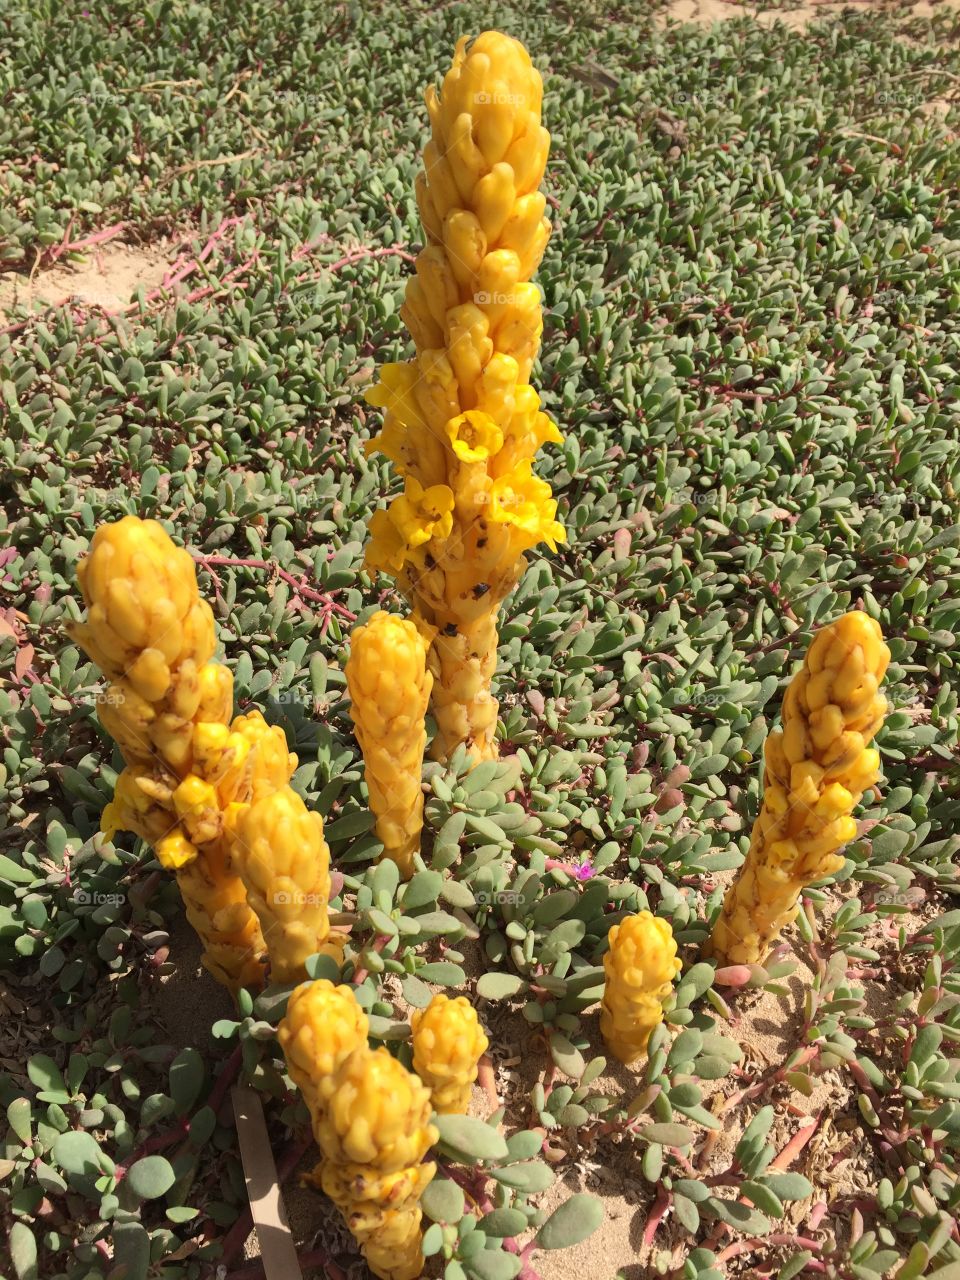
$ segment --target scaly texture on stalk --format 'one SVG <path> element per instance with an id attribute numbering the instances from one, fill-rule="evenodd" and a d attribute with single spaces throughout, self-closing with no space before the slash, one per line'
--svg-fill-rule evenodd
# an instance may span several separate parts
<path id="1" fill-rule="evenodd" d="M 564 536 L 549 485 L 532 474 L 532 461 L 541 444 L 562 441 L 529 381 L 543 331 L 540 291 L 530 282 L 550 236 L 544 197 L 539 191 L 551 138 L 540 122 L 543 83 L 521 43 L 494 30 L 460 40 L 439 96 L 432 86 L 425 94 L 433 132 L 415 190 L 427 244 L 418 257 L 401 313 L 416 343 L 416 357 L 405 363 L 385 365 L 367 400 L 385 411 L 382 429 L 367 449 L 380 449 L 404 478 L 404 493 L 371 517 L 366 566 L 395 576 L 431 644 L 430 665 L 435 677 L 432 705 L 438 728 L 431 754 L 444 760 L 463 742 L 477 760 L 497 757 L 494 739 L 498 708 L 490 688 L 496 664 L 498 610 L 525 568 L 523 553 L 544 540 L 553 551 Z"/>
<path id="2" fill-rule="evenodd" d="M 766 741 L 763 803 L 753 829 L 747 857 L 727 895 L 705 952 L 723 964 L 762 963 L 781 930 L 794 919 L 803 887 L 838 871 L 845 861 L 838 851 L 856 836 L 857 827 L 852 815 L 865 790 L 875 784 L 879 775 L 880 754 L 868 745 L 883 723 L 887 702 L 878 690 L 891 657 L 878 624 L 863 612 L 850 612 L 821 630 L 811 644 L 802 670 L 792 679 L 783 702 L 782 730 L 771 733 Z"/>
<path id="3" fill-rule="evenodd" d="M 255 985 L 261 980 L 263 940 L 243 884 L 231 866 L 228 845 L 236 816 L 254 795 L 286 783 L 298 762 L 288 751 L 282 730 L 268 726 L 258 711 L 231 721 L 234 682 L 228 669 L 210 660 L 216 644 L 212 610 L 199 596 L 194 562 L 186 551 L 177 547 L 157 522 L 130 516 L 96 530 L 89 555 L 78 564 L 78 578 L 87 610 L 87 622 L 70 627 L 71 635 L 111 681 L 98 703 L 101 722 L 117 743 L 126 762 L 100 824 L 109 839 L 120 829 L 133 831 L 151 844 L 162 865 L 175 871 L 189 920 L 203 941 L 205 966 L 228 988 Z"/>
<path id="4" fill-rule="evenodd" d="M 286 1013 L 278 1028 L 278 1037 L 291 1076 L 303 1095 L 315 1127 L 332 1094 L 334 1076 L 341 1065 L 355 1050 L 366 1045 L 369 1027 L 367 1016 L 357 1001 L 353 989 L 344 985 L 336 986 L 324 978 L 303 983 L 294 990 L 289 999 Z"/>
<path id="5" fill-rule="evenodd" d="M 258 917 L 270 957 L 272 981 L 283 983 L 306 977 L 305 960 L 346 940 L 339 935 L 330 938 L 328 911 L 330 891 L 329 855 L 320 814 L 309 811 L 301 798 L 289 785 L 258 798 L 238 813 L 231 849 L 250 903 Z"/>
<path id="6" fill-rule="evenodd" d="M 322 1188 L 338 1206 L 372 1270 L 381 1280 L 416 1280 L 423 1268 L 420 1197 L 435 1173 L 436 1165 L 423 1159 L 439 1135 L 431 1120 L 431 1101 L 428 1089 L 383 1047 L 373 1051 L 364 1046 L 343 1061 L 333 1075 L 328 1105 L 314 1117 L 314 1132 L 323 1156 L 319 1172 Z"/>
<path id="7" fill-rule="evenodd" d="M 433 678 L 426 668 L 427 643 L 413 622 L 380 610 L 352 633 L 350 654 L 345 670 L 356 736 L 363 754 L 371 809 L 376 818 L 376 832 L 384 847 L 384 855 L 396 862 L 404 878 L 411 877 L 423 822 L 422 766 L 426 739 L 425 719 Z"/>
<path id="8" fill-rule="evenodd" d="M 642 911 L 611 927 L 608 934 L 609 948 L 604 957 L 605 982 L 601 1010 L 601 1032 L 610 1051 L 624 1064 L 631 1064 L 645 1053 L 650 1034 L 663 1018 L 663 1006 L 671 991 L 673 981 L 682 968 L 670 925 L 664 918 L 655 917 L 648 911 Z"/>
<path id="9" fill-rule="evenodd" d="M 472 1083 L 477 1079 L 479 1061 L 490 1044 L 481 1027 L 475 1010 L 464 996 L 452 998 L 437 993 L 426 1008 L 415 1010 L 411 1018 L 414 1069 L 431 1093 L 434 1109 L 439 1114 L 466 1114 L 470 1099 Z"/>

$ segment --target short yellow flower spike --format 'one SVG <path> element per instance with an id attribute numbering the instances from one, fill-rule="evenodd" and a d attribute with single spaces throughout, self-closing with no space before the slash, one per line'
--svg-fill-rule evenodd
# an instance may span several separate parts
<path id="1" fill-rule="evenodd" d="M 330 1102 L 314 1128 L 323 1157 L 321 1176 L 323 1188 L 338 1206 L 373 1272 L 384 1280 L 417 1280 L 423 1269 L 420 1196 L 435 1173 L 435 1164 L 422 1162 L 429 1148 L 437 1141 L 438 1131 L 431 1121 L 431 1101 L 428 1089 L 383 1047 L 373 1051 L 363 1047 L 343 1062 L 333 1077 Z"/>
<path id="2" fill-rule="evenodd" d="M 879 775 L 879 753 L 868 745 L 882 724 L 888 703 L 878 690 L 891 657 L 877 622 L 859 610 L 843 616 L 821 630 L 810 645 L 803 668 L 792 680 L 784 698 L 781 730 L 771 733 L 766 742 L 763 804 L 752 833 L 748 855 L 727 895 L 705 952 L 723 964 L 762 963 L 782 929 L 794 919 L 803 887 L 837 871 L 844 862 L 838 851 L 857 835 L 852 815 L 865 790 L 875 784 Z"/>
<path id="3" fill-rule="evenodd" d="M 384 411 L 383 427 L 369 446 L 381 450 L 404 478 L 404 493 L 371 518 L 366 568 L 394 575 L 431 642 L 432 706 L 438 729 L 431 753 L 442 761 L 464 742 L 476 760 L 495 758 L 498 706 L 492 695 L 499 606 L 514 589 L 525 566 L 524 553 L 543 540 L 552 550 L 565 539 L 549 484 L 532 476 L 531 463 L 541 445 L 562 440 L 529 381 L 543 331 L 540 292 L 531 282 L 550 236 L 545 197 L 539 192 L 551 139 L 541 123 L 542 82 L 521 42 L 488 30 L 475 39 L 461 38 L 439 94 L 431 87 L 425 95 L 433 133 L 415 189 L 426 241 L 407 286 L 402 315 L 416 343 L 416 357 L 405 364 L 386 364 L 366 399 Z"/>
<path id="4" fill-rule="evenodd" d="M 465 1114 L 469 1104 L 472 1084 L 477 1078 L 479 1062 L 489 1043 L 479 1023 L 476 1012 L 465 996 L 450 998 L 443 994 L 436 994 L 426 1008 L 413 1011 L 411 1019 L 414 1069 L 430 1090 L 435 1111 L 439 1114 Z"/>
<path id="5" fill-rule="evenodd" d="M 194 563 L 186 551 L 176 547 L 159 523 L 130 516 L 96 530 L 89 555 L 78 565 L 78 577 L 87 609 L 87 622 L 72 627 L 70 632 L 111 681 L 99 703 L 100 722 L 117 742 L 127 764 L 101 817 L 101 830 L 111 839 L 118 829 L 132 830 L 151 844 L 162 866 L 176 872 L 188 919 L 202 939 L 205 966 L 231 990 L 260 983 L 263 942 L 257 919 L 247 903 L 245 888 L 228 863 L 225 842 L 232 807 L 247 802 L 256 769 L 250 743 L 231 732 L 232 678 L 224 666 L 210 661 L 216 643 L 212 611 L 199 596 Z"/>
<path id="6" fill-rule="evenodd" d="M 681 966 L 671 928 L 666 920 L 643 911 L 611 927 L 608 934 L 609 948 L 604 957 L 605 983 L 601 1011 L 601 1030 L 607 1046 L 618 1060 L 629 1065 L 645 1053 L 650 1034 L 663 1019 L 663 1006 Z"/>
<path id="7" fill-rule="evenodd" d="M 419 847 L 423 818 L 422 765 L 426 739 L 425 718 L 433 679 L 426 667 L 427 644 L 413 622 L 380 610 L 352 633 L 350 654 L 345 671 L 356 735 L 364 757 L 371 810 L 377 818 L 376 831 L 384 846 L 384 855 L 395 861 L 406 879 L 414 872 L 413 858 Z"/>
<path id="8" fill-rule="evenodd" d="M 253 802 L 238 814 L 230 847 L 232 857 L 239 870 L 267 942 L 273 981 L 283 983 L 305 978 L 305 960 L 321 950 L 329 935 L 328 905 L 330 893 L 329 850 L 324 839 L 321 815 L 308 810 L 300 796 L 288 785 Z"/>
<path id="9" fill-rule="evenodd" d="M 314 1124 L 330 1099 L 335 1074 L 343 1062 L 357 1049 L 367 1044 L 368 1017 L 358 1003 L 352 988 L 320 979 L 301 984 L 291 993 L 286 1013 L 279 1026 L 278 1037 L 291 1076 L 305 1098 Z"/>

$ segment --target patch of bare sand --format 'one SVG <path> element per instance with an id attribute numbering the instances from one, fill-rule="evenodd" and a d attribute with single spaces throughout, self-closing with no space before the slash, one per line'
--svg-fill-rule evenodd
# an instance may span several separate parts
<path id="1" fill-rule="evenodd" d="M 47 306 L 59 306 L 72 301 L 86 307 L 100 307 L 108 311 L 120 311 L 130 303 L 136 290 L 142 285 L 148 291 L 159 286 L 175 258 L 182 237 L 141 246 L 118 241 L 109 241 L 90 250 L 84 261 L 76 264 L 62 263 L 35 275 L 12 273 L 0 275 L 0 312 L 7 313 L 18 306 L 34 309 Z"/>
<path id="2" fill-rule="evenodd" d="M 960 0 L 899 0 L 889 4 L 879 3 L 875 0 L 816 0 L 801 3 L 792 8 L 770 8 L 763 4 L 737 3 L 732 0 L 673 0 L 658 15 L 661 20 L 705 25 L 746 17 L 754 18 L 759 25 L 770 26 L 780 21 L 789 28 L 798 31 L 806 30 L 810 25 L 841 14 L 846 10 L 858 12 L 876 12 L 879 7 L 908 17 L 931 17 L 940 9 L 960 8 Z"/>

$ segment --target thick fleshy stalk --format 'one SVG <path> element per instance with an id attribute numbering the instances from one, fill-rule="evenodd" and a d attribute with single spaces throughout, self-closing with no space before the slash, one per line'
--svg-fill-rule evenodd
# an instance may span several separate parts
<path id="1" fill-rule="evenodd" d="M 496 660 L 496 623 L 500 605 L 520 580 L 525 552 L 543 540 L 553 551 L 564 536 L 549 485 L 532 474 L 532 461 L 541 444 L 562 439 L 529 382 L 542 331 L 541 299 L 531 280 L 550 236 L 544 197 L 540 191 L 550 140 L 540 121 L 542 82 L 522 43 L 493 30 L 473 40 L 461 39 L 439 95 L 431 87 L 426 96 L 432 131 L 417 184 L 417 199 L 427 244 L 419 256 L 401 313 L 417 346 L 413 361 L 386 365 L 367 400 L 385 411 L 382 430 L 369 446 L 385 454 L 404 478 L 404 493 L 371 518 L 366 567 L 394 575 L 432 641 L 433 709 L 439 730 L 432 754 L 444 760 L 460 742 L 467 745 L 476 760 L 494 758 L 497 706 L 491 687 Z"/>
<path id="2" fill-rule="evenodd" d="M 433 678 L 426 668 L 427 643 L 413 622 L 380 610 L 352 633 L 350 654 L 345 671 L 356 735 L 364 757 L 370 807 L 376 818 L 376 832 L 384 847 L 384 855 L 396 862 L 404 878 L 411 877 L 423 823 L 422 766 L 426 740 L 425 720 Z"/>
<path id="3" fill-rule="evenodd" d="M 481 1027 L 475 1010 L 464 996 L 452 998 L 437 993 L 426 1008 L 415 1010 L 411 1016 L 414 1070 L 430 1090 L 435 1111 L 439 1114 L 466 1114 L 480 1059 L 488 1047 L 489 1042 Z"/>
<path id="4" fill-rule="evenodd" d="M 868 745 L 881 726 L 888 706 L 879 688 L 891 656 L 877 622 L 859 611 L 846 614 L 821 630 L 811 644 L 802 670 L 792 679 L 784 699 L 781 730 L 770 733 L 765 746 L 764 794 L 761 811 L 755 823 L 747 857 L 727 895 L 704 953 L 723 965 L 762 963 L 780 933 L 795 917 L 804 886 L 838 871 L 844 862 L 838 851 L 857 835 L 853 811 L 879 776 L 880 754 Z"/>
<path id="5" fill-rule="evenodd" d="M 645 910 L 611 927 L 608 934 L 609 949 L 604 956 L 605 983 L 601 1009 L 601 1032 L 610 1051 L 624 1064 L 631 1064 L 645 1053 L 651 1032 L 662 1021 L 664 1003 L 671 993 L 673 981 L 682 967 L 669 922 Z"/>

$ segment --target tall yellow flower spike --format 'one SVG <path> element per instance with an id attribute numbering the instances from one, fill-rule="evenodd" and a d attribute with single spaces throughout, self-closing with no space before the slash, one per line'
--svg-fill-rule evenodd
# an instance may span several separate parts
<path id="1" fill-rule="evenodd" d="M 356 735 L 363 754 L 371 809 L 376 817 L 376 832 L 384 847 L 384 855 L 396 862 L 404 878 L 411 877 L 423 822 L 422 764 L 426 740 L 425 719 L 433 678 L 426 668 L 427 643 L 412 622 L 380 610 L 352 633 L 350 654 L 345 671 Z"/>
<path id="2" fill-rule="evenodd" d="M 865 790 L 875 784 L 879 775 L 879 752 L 867 746 L 883 723 L 887 701 L 878 691 L 891 655 L 877 623 L 863 612 L 850 612 L 822 629 L 811 644 L 803 667 L 791 682 L 784 699 L 781 731 L 773 731 L 766 741 L 763 803 L 753 829 L 747 857 L 727 895 L 705 952 L 723 964 L 762 963 L 782 929 L 796 917 L 800 892 L 808 884 L 836 872 L 844 863 L 837 851 L 857 836 L 853 813 Z"/>
<path id="3" fill-rule="evenodd" d="M 71 635 L 111 681 L 99 702 L 100 720 L 119 746 L 126 763 L 100 824 L 109 839 L 120 829 L 133 831 L 151 844 L 162 865 L 176 872 L 188 919 L 203 941 L 205 966 L 229 989 L 259 984 L 264 941 L 243 884 L 231 864 L 228 847 L 236 814 L 256 792 L 285 784 L 296 766 L 296 757 L 288 753 L 282 731 L 268 727 L 258 711 L 231 723 L 233 680 L 227 668 L 210 660 L 215 648 L 214 616 L 199 596 L 194 562 L 186 551 L 176 547 L 159 523 L 130 516 L 96 530 L 89 555 L 78 564 L 78 578 L 87 610 L 87 623 L 70 626 Z"/>
<path id="4" fill-rule="evenodd" d="M 608 934 L 609 948 L 604 957 L 605 982 L 601 1010 L 601 1032 L 610 1051 L 624 1064 L 631 1064 L 645 1053 L 650 1034 L 663 1018 L 663 1005 L 681 968 L 670 924 L 663 918 L 655 917 L 648 911 L 642 911 L 611 927 Z"/>
<path id="5" fill-rule="evenodd" d="M 428 1089 L 383 1047 L 373 1051 L 363 1046 L 343 1062 L 333 1076 L 329 1104 L 314 1122 L 314 1131 L 323 1156 L 320 1172 L 322 1187 L 339 1208 L 373 1272 L 383 1280 L 417 1280 L 423 1268 L 420 1196 L 434 1175 L 436 1165 L 423 1159 L 438 1138 L 438 1131 L 431 1121 L 431 1101 Z"/>
<path id="6" fill-rule="evenodd" d="M 411 1016 L 414 1070 L 431 1092 L 434 1109 L 438 1114 L 465 1114 L 469 1104 L 472 1084 L 477 1078 L 479 1062 L 489 1043 L 479 1023 L 476 1012 L 465 996 L 450 998 L 443 994 L 436 994 L 426 1008 L 415 1010 Z"/>
<path id="7" fill-rule="evenodd" d="M 565 537 L 548 484 L 532 475 L 531 462 L 541 444 L 562 440 L 529 381 L 543 331 L 540 292 L 531 282 L 550 236 L 545 197 L 539 192 L 551 139 L 541 124 L 542 81 L 522 43 L 489 30 L 473 41 L 461 39 L 439 95 L 432 86 L 425 95 L 433 132 L 415 189 L 426 242 L 408 284 L 402 314 L 417 347 L 413 361 L 385 365 L 367 401 L 385 411 L 382 430 L 368 448 L 380 450 L 404 477 L 404 493 L 371 518 L 366 566 L 395 576 L 431 646 L 432 704 L 438 730 L 431 753 L 443 760 L 464 742 L 477 760 L 494 758 L 498 707 L 491 691 L 496 662 L 498 610 L 524 570 L 523 553 L 543 540 L 553 550 Z"/>

